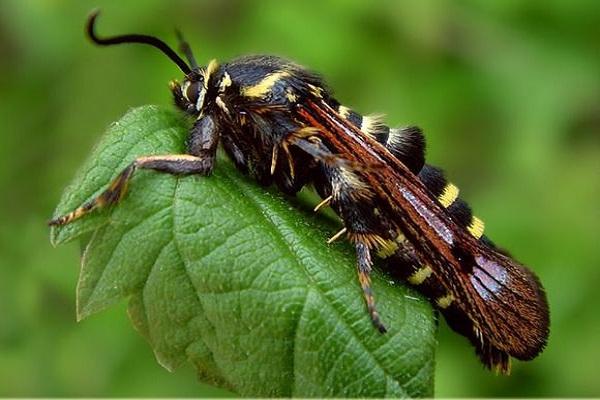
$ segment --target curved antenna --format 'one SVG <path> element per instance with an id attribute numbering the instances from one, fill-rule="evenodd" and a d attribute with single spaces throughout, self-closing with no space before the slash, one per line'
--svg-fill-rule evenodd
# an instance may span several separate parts
<path id="1" fill-rule="evenodd" d="M 104 46 L 121 44 L 124 43 L 134 43 L 147 44 L 160 50 L 174 62 L 180 69 L 186 75 L 190 73 L 191 69 L 185 61 L 177 55 L 177 53 L 161 40 L 152 36 L 137 34 L 128 34 L 102 38 L 98 37 L 95 32 L 95 23 L 97 18 L 100 13 L 100 9 L 95 9 L 89 16 L 86 25 L 86 31 L 89 37 L 95 44 Z"/>

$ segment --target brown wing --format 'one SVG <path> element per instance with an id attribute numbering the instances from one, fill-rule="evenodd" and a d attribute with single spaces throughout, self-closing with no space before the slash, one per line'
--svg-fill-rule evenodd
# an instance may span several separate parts
<path id="1" fill-rule="evenodd" d="M 453 309 L 469 321 L 470 332 L 461 332 L 471 339 L 484 363 L 504 370 L 508 369 L 508 355 L 524 360 L 534 358 L 545 345 L 548 334 L 548 307 L 543 289 L 534 274 L 514 260 L 479 241 L 454 222 L 450 217 L 447 210 L 431 197 L 423 183 L 404 165 L 380 144 L 345 120 L 322 99 L 312 99 L 297 107 L 298 117 L 302 122 L 319 130 L 321 139 L 331 151 L 354 163 L 370 167 L 355 171 L 371 190 L 374 204 L 379 208 L 389 224 L 404 234 L 416 251 L 420 261 L 431 267 L 440 284 L 444 286 L 449 296 L 447 300 L 453 303 Z"/>

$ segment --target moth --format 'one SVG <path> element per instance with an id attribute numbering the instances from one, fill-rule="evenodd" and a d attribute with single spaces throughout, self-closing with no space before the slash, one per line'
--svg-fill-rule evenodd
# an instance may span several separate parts
<path id="1" fill-rule="evenodd" d="M 175 105 L 195 120 L 187 138 L 186 154 L 151 155 L 138 157 L 117 176 L 102 193 L 73 211 L 50 221 L 50 225 L 65 225 L 100 208 L 116 205 L 125 195 L 129 181 L 136 170 L 147 169 L 175 175 L 210 175 L 215 165 L 216 148 L 220 145 L 238 168 L 262 185 L 276 185 L 282 192 L 292 195 L 310 184 L 323 200 L 315 209 L 329 205 L 345 225 L 332 239 L 345 235 L 355 248 L 357 274 L 372 323 L 382 334 L 386 328 L 376 308 L 370 278 L 374 256 L 379 257 L 390 272 L 403 278 L 429 298 L 445 317 L 450 327 L 468 339 L 485 366 L 503 373 L 509 373 L 511 357 L 528 361 L 537 356 L 545 346 L 549 332 L 549 312 L 545 293 L 537 277 L 484 236 L 484 223 L 473 215 L 468 204 L 459 197 L 459 189 L 447 180 L 441 170 L 425 163 L 425 139 L 419 127 L 390 128 L 378 117 L 361 115 L 338 102 L 319 76 L 294 63 L 275 56 L 244 56 L 222 64 L 213 59 L 205 66 L 198 65 L 187 42 L 178 34 L 180 49 L 187 61 L 160 39 L 138 33 L 100 38 L 94 30 L 99 11 L 89 16 L 86 27 L 89 37 L 95 44 L 105 46 L 137 42 L 154 47 L 171 59 L 184 74 L 183 80 L 169 83 Z"/>

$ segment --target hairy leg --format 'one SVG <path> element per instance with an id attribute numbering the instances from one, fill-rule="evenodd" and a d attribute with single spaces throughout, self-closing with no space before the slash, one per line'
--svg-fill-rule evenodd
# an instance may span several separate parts
<path id="1" fill-rule="evenodd" d="M 123 197 L 127 190 L 128 184 L 136 169 L 149 169 L 176 175 L 181 175 L 198 174 L 205 175 L 212 170 L 212 166 L 213 160 L 209 158 L 200 158 L 195 156 L 184 154 L 178 155 L 143 156 L 138 158 L 130 164 L 109 184 L 108 188 L 99 195 L 87 202 L 68 214 L 61 216 L 49 221 L 49 225 L 59 226 L 68 224 L 90 213 L 95 210 L 118 203 Z"/>
<path id="2" fill-rule="evenodd" d="M 67 214 L 49 221 L 49 225 L 59 226 L 68 224 L 98 209 L 118 203 L 126 193 L 128 184 L 132 176 L 137 169 L 149 169 L 176 175 L 188 175 L 192 174 L 207 175 L 211 173 L 215 163 L 215 153 L 219 138 L 219 131 L 211 116 L 207 115 L 197 120 L 192 128 L 187 143 L 188 154 L 140 156 L 130 164 L 109 184 L 108 188 L 99 195 Z"/>
<path id="3" fill-rule="evenodd" d="M 360 283 L 367 306 L 367 308 L 373 324 L 382 334 L 388 331 L 380 319 L 379 314 L 376 308 L 371 286 L 370 274 L 372 267 L 372 262 L 369 247 L 365 244 L 360 242 L 355 245 L 356 249 L 358 278 Z"/>

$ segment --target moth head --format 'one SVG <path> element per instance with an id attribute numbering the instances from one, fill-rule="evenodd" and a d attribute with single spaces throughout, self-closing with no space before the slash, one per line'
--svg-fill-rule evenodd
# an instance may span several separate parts
<path id="1" fill-rule="evenodd" d="M 170 84 L 176 106 L 189 114 L 197 116 L 202 114 L 203 112 L 211 103 L 210 98 L 215 98 L 215 82 L 219 80 L 217 76 L 219 68 L 218 64 L 214 59 L 204 68 L 195 68 L 185 76 L 182 82 L 172 81 Z"/>
<path id="2" fill-rule="evenodd" d="M 205 85 L 204 75 L 199 71 L 192 71 L 192 73 L 186 75 L 181 83 L 177 81 L 170 81 L 170 87 L 174 101 L 176 106 L 187 113 L 193 115 L 198 115 L 201 111 L 204 105 L 204 99 L 206 95 L 207 89 Z"/>
<path id="3" fill-rule="evenodd" d="M 141 34 L 129 34 L 105 37 L 98 37 L 95 32 L 95 26 L 97 18 L 99 14 L 99 10 L 94 10 L 87 19 L 86 30 L 89 37 L 95 44 L 105 46 L 129 43 L 135 43 L 144 44 L 155 48 L 159 50 L 175 63 L 185 75 L 181 84 L 175 81 L 171 82 L 170 86 L 177 106 L 184 111 L 193 115 L 201 115 L 205 104 L 205 100 L 211 78 L 218 69 L 218 64 L 214 60 L 205 68 L 198 67 L 189 45 L 183 38 L 179 31 L 175 31 L 178 37 L 180 50 L 185 55 L 187 62 L 180 57 L 171 47 L 161 40 L 155 37 Z"/>

